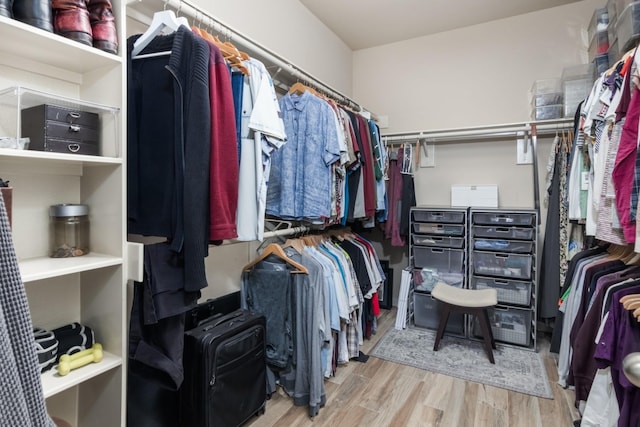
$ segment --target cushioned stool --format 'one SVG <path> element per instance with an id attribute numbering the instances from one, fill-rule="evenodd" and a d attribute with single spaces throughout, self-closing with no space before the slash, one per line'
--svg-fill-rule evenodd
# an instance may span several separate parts
<path id="1" fill-rule="evenodd" d="M 434 345 L 434 351 L 437 351 L 449 317 L 450 312 L 460 312 L 476 316 L 480 324 L 482 333 L 484 338 L 484 345 L 491 363 L 495 365 L 492 349 L 495 349 L 495 343 L 490 325 L 488 313 L 488 308 L 497 305 L 497 291 L 494 289 L 483 289 L 479 290 L 471 289 L 462 289 L 442 283 L 437 283 L 431 293 L 432 297 L 438 301 L 441 307 L 441 311 L 439 323 Z"/>

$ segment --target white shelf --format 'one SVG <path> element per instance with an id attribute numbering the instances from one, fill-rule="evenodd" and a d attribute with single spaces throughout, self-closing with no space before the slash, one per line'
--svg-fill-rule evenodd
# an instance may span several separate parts
<path id="1" fill-rule="evenodd" d="M 79 257 L 59 258 L 42 257 L 29 259 L 19 261 L 19 265 L 23 282 L 25 283 L 70 274 L 93 270 L 106 267 L 120 265 L 123 261 L 122 257 L 117 257 L 95 253 L 91 253 Z"/>
<path id="2" fill-rule="evenodd" d="M 84 165 L 88 166 L 97 165 L 119 165 L 123 163 L 122 158 L 99 156 L 83 155 L 49 152 L 30 150 L 20 150 L 16 149 L 0 148 L 0 159 L 7 157 L 11 157 L 11 162 L 22 159 L 31 163 L 39 161 L 49 164 L 56 162 L 63 165 L 68 164 Z"/>
<path id="3" fill-rule="evenodd" d="M 60 376 L 57 372 L 57 367 L 55 366 L 41 375 L 42 384 L 44 397 L 47 398 L 52 396 L 106 372 L 121 365 L 123 360 L 115 355 L 107 352 L 103 352 L 103 358 L 101 362 L 97 363 L 92 363 L 83 367 L 73 370 L 65 376 Z"/>
<path id="4" fill-rule="evenodd" d="M 49 32 L 7 17 L 0 16 L 0 40 L 4 41 L 0 47 L 0 58 L 10 56 L 24 59 L 44 64 L 48 67 L 53 67 L 75 73 L 82 74 L 105 67 L 111 67 L 123 62 L 120 57 Z"/>

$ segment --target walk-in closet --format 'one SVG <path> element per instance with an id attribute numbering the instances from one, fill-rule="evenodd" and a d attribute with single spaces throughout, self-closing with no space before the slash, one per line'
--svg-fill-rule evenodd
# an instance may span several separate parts
<path id="1" fill-rule="evenodd" d="M 640 247 L 638 243 L 640 75 L 640 3 L 624 0 L 464 1 L 460 3 L 315 0 L 216 2 L 205 0 L 0 0 L 0 352 L 5 363 L 0 404 L 0 426 L 94 427 L 377 426 L 638 426 L 640 418 Z"/>

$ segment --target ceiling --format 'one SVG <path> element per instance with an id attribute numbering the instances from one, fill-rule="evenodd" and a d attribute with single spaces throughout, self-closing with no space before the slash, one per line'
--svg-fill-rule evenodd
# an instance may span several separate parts
<path id="1" fill-rule="evenodd" d="M 441 32 L 496 20 L 575 2 L 576 0 L 397 0 L 299 0 L 305 7 L 329 28 L 353 50 L 358 50 Z"/>

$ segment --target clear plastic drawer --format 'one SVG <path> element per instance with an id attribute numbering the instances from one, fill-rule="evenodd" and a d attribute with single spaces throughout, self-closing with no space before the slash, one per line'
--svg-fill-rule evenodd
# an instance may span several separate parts
<path id="1" fill-rule="evenodd" d="M 413 230 L 415 233 L 424 234 L 446 235 L 453 236 L 464 236 L 464 225 L 445 224 L 427 223 L 413 223 Z"/>
<path id="2" fill-rule="evenodd" d="M 474 239 L 474 249 L 479 250 L 497 251 L 515 253 L 533 253 L 533 241 L 518 241 L 495 239 Z"/>
<path id="3" fill-rule="evenodd" d="M 495 340 L 515 344 L 526 346 L 530 345 L 531 315 L 531 311 L 524 309 L 496 307 L 488 309 L 489 318 L 493 335 Z M 475 336 L 481 337 L 482 333 L 478 320 L 474 318 L 474 325 L 473 332 Z"/>
<path id="4" fill-rule="evenodd" d="M 464 272 L 464 251 L 456 249 L 436 248 L 415 246 L 413 249 L 414 265 L 417 268 L 428 268 L 440 272 Z"/>
<path id="5" fill-rule="evenodd" d="M 498 227 L 476 226 L 472 226 L 472 233 L 474 238 L 487 238 L 524 240 L 533 240 L 535 230 L 532 228 L 510 227 Z"/>
<path id="6" fill-rule="evenodd" d="M 516 213 L 482 212 L 473 212 L 473 223 L 476 224 L 492 225 L 513 226 L 531 226 L 535 224 L 535 215 L 532 213 Z"/>
<path id="7" fill-rule="evenodd" d="M 473 272 L 478 275 L 487 276 L 494 276 L 507 278 L 528 280 L 531 278 L 532 266 L 532 255 L 507 254 L 503 253 L 483 252 L 473 251 Z"/>
<path id="8" fill-rule="evenodd" d="M 491 288 L 496 289 L 498 302 L 506 304 L 513 304 L 527 306 L 530 304 L 532 284 L 531 282 L 518 281 L 472 276 L 470 285 L 472 289 L 486 289 Z"/>
<path id="9" fill-rule="evenodd" d="M 437 330 L 439 322 L 441 308 L 437 301 L 428 294 L 415 292 L 413 297 L 414 299 L 414 322 L 415 326 Z M 451 313 L 449 317 L 445 331 L 457 335 L 463 335 L 464 331 L 464 315 L 461 313 Z"/>
<path id="10" fill-rule="evenodd" d="M 465 216 L 465 212 L 455 211 L 447 211 L 425 210 L 412 210 L 413 220 L 417 222 L 446 223 L 457 223 L 459 224 L 464 223 Z"/>
<path id="11" fill-rule="evenodd" d="M 435 236 L 419 235 L 412 235 L 412 240 L 414 245 L 436 247 L 449 248 L 460 249 L 464 247 L 464 238 L 458 237 Z"/>

